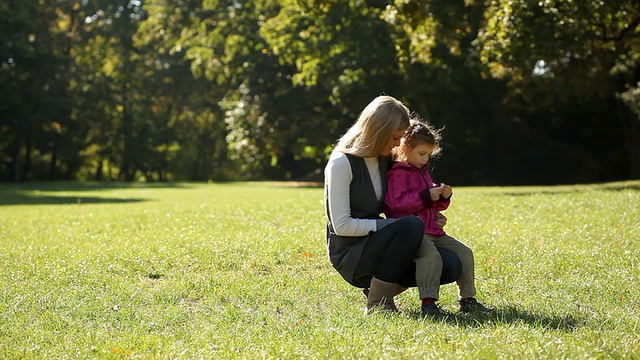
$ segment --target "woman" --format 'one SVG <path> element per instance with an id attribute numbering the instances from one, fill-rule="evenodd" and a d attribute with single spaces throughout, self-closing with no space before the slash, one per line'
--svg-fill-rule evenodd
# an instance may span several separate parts
<path id="1" fill-rule="evenodd" d="M 410 112 L 404 104 L 390 96 L 379 96 L 366 106 L 355 123 L 339 140 L 325 168 L 325 204 L 328 218 L 327 231 L 327 244 L 330 261 L 343 278 L 352 285 L 361 288 L 369 288 L 365 310 L 366 314 L 377 307 L 387 310 L 395 310 L 393 297 L 407 287 L 416 285 L 415 260 L 424 232 L 424 224 L 418 217 L 412 216 L 396 219 L 385 219 L 380 216 L 386 191 L 386 176 L 391 150 L 398 145 L 405 131 L 409 126 Z M 443 256 L 443 268 L 455 273 L 455 269 L 448 269 L 448 262 Z M 441 223 L 443 227 L 446 219 L 442 218 Z"/>

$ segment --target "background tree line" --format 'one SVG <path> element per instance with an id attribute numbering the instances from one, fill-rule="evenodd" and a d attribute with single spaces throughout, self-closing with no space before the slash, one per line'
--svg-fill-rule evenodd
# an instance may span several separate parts
<path id="1" fill-rule="evenodd" d="M 635 0 L 594 1 L 550 0 L 441 0 L 425 1 L 403 0 L 253 0 L 4 0 L 0 6 L 0 181 L 79 179 L 103 180 L 190 181 L 252 179 L 317 179 L 332 146 L 370 100 L 383 93 L 402 99 L 413 111 L 445 130 L 442 160 L 434 162 L 436 177 L 457 185 L 572 183 L 640 178 L 640 8 Z"/>

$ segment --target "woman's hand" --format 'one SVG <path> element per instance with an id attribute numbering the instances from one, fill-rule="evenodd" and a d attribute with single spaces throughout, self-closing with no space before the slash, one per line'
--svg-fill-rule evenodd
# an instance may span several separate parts
<path id="1" fill-rule="evenodd" d="M 446 224 L 447 220 L 446 216 L 440 213 L 436 213 L 436 223 L 439 228 L 443 228 Z"/>

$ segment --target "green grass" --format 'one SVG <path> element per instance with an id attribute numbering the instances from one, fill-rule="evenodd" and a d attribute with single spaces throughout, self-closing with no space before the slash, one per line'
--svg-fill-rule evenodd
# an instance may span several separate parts
<path id="1" fill-rule="evenodd" d="M 329 266 L 325 251 L 322 189 L 281 186 L 277 184 L 91 184 L 59 183 L 0 185 L 0 359 L 100 358 L 104 359 L 287 358 L 486 358 L 640 358 L 640 263 L 640 181 L 609 184 L 553 187 L 457 188 L 449 210 L 447 232 L 474 248 L 479 299 L 495 310 L 486 316 L 462 316 L 455 311 L 456 286 L 443 285 L 440 304 L 454 314 L 446 321 L 421 320 L 416 288 L 399 296 L 400 314 L 363 316 L 364 296 L 349 285 Z"/>

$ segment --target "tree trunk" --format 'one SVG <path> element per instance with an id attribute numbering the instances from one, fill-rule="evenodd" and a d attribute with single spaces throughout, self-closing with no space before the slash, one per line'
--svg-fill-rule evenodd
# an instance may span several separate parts
<path id="1" fill-rule="evenodd" d="M 628 137 L 629 148 L 630 170 L 630 179 L 640 179 L 640 120 L 635 120 L 637 121 L 632 121 L 631 128 Z"/>
<path id="2" fill-rule="evenodd" d="M 202 147 L 201 145 L 197 145 L 197 151 L 195 160 L 193 164 L 191 177 L 191 181 L 197 181 L 199 180 L 198 176 L 200 165 L 202 153 Z"/>
<path id="3" fill-rule="evenodd" d="M 102 181 L 103 177 L 103 172 L 104 160 L 100 159 L 96 168 L 95 180 L 98 181 Z"/>
<path id="4" fill-rule="evenodd" d="M 51 153 L 51 157 L 49 171 L 49 181 L 55 181 L 56 166 L 58 154 L 58 148 L 59 136 L 58 134 L 54 134 L 53 143 Z"/>
<path id="5" fill-rule="evenodd" d="M 628 154 L 629 168 L 629 179 L 640 179 L 640 118 L 634 113 L 628 110 L 624 112 L 624 124 L 626 140 L 626 146 Z"/>
<path id="6" fill-rule="evenodd" d="M 22 173 L 21 171 L 22 165 L 20 156 L 23 145 L 24 134 L 24 130 L 25 126 L 23 121 L 18 120 L 19 124 L 18 129 L 18 133 L 16 137 L 16 144 L 13 151 L 13 164 L 12 168 L 13 174 L 13 182 L 20 182 Z"/>
<path id="7" fill-rule="evenodd" d="M 28 178 L 28 174 L 30 170 L 32 145 L 31 137 L 28 133 L 26 136 L 25 152 L 24 156 L 25 158 L 21 176 L 20 181 L 26 181 Z"/>

